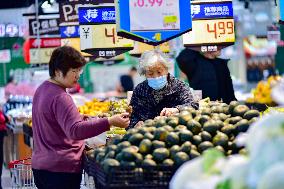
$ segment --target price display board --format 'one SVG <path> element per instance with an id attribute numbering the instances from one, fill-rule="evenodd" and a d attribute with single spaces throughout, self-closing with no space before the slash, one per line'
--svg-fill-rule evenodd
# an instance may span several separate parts
<path id="1" fill-rule="evenodd" d="M 233 14 L 233 10 L 232 1 L 192 1 L 191 9 L 192 21 L 192 31 L 189 32 L 183 35 L 183 42 L 185 46 L 204 52 L 210 52 L 219 50 L 227 46 L 234 44 L 235 40 L 235 35 Z"/>
<path id="2" fill-rule="evenodd" d="M 152 45 L 158 45 L 164 43 L 164 42 L 183 34 L 191 30 L 190 0 L 118 0 L 116 5 L 117 17 L 117 24 L 118 34 L 124 37 Z"/>
<path id="3" fill-rule="evenodd" d="M 134 41 L 127 39 L 117 35 L 116 29 L 115 18 L 115 7 L 108 7 L 98 6 L 96 7 L 87 7 L 79 8 L 80 37 L 81 43 L 81 51 L 88 53 L 94 56 L 94 57 L 111 58 L 128 51 L 132 50 L 134 45 Z"/>

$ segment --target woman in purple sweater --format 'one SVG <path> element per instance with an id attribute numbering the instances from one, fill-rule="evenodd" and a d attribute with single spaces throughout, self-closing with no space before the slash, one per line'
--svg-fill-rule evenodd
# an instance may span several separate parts
<path id="1" fill-rule="evenodd" d="M 84 148 L 84 139 L 96 136 L 110 129 L 110 125 L 125 128 L 129 125 L 129 117 L 128 113 L 118 115 L 108 118 L 84 120 L 78 111 L 70 95 L 66 92 L 66 88 L 72 88 L 78 81 L 83 67 L 86 63 L 85 59 L 78 51 L 71 47 L 65 46 L 60 47 L 53 51 L 49 64 L 49 69 L 50 79 L 44 82 L 37 90 L 34 96 L 32 113 L 34 148 L 32 158 L 32 166 L 36 185 L 38 189 L 79 189 L 81 180 L 82 170 L 82 155 Z"/>

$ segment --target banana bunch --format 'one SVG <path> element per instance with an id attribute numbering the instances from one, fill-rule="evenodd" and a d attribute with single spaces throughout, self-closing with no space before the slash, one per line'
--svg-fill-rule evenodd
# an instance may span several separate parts
<path id="1" fill-rule="evenodd" d="M 251 92 L 253 96 L 252 98 L 248 98 L 246 101 L 249 103 L 257 103 L 266 104 L 270 105 L 273 104 L 273 101 L 271 97 L 271 91 L 274 86 L 278 83 L 281 78 L 280 76 L 270 76 L 267 81 L 261 81 L 257 84 L 256 88 L 251 91 Z"/>

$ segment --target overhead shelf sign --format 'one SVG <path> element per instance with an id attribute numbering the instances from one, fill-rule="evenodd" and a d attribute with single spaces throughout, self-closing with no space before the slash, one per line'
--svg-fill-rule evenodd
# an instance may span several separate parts
<path id="1" fill-rule="evenodd" d="M 189 32 L 183 35 L 183 42 L 185 46 L 204 52 L 210 52 L 219 50 L 230 45 L 234 44 L 235 40 L 235 35 L 233 14 L 233 10 L 232 1 L 192 1 L 191 9 L 192 21 L 192 31 Z"/>
<path id="2" fill-rule="evenodd" d="M 138 41 L 146 43 L 153 45 L 158 45 L 163 43 L 171 39 L 189 31 L 191 29 L 190 0 L 123 0 L 125 1 L 119 0 L 116 5 L 117 17 L 117 26 L 119 35 L 125 37 Z"/>
<path id="3" fill-rule="evenodd" d="M 124 53 L 133 49 L 134 43 L 133 41 L 122 37 L 118 36 L 116 31 L 115 16 L 115 8 L 110 6 L 98 6 L 96 7 L 85 7 L 79 8 L 80 37 L 81 43 L 81 51 L 92 55 L 95 57 L 110 58 L 114 57 L 120 54 Z"/>

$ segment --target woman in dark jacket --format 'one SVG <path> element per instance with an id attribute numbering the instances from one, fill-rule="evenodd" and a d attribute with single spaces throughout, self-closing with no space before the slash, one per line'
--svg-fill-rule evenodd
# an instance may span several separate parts
<path id="1" fill-rule="evenodd" d="M 176 60 L 177 60 L 178 65 L 182 72 L 186 74 L 190 85 L 193 89 L 198 90 L 202 90 L 202 94 L 203 98 L 209 97 L 212 100 L 221 100 L 226 103 L 230 103 L 231 101 L 236 100 L 233 87 L 232 81 L 228 67 L 228 60 L 218 58 L 216 57 L 220 55 L 220 51 L 209 53 L 204 53 L 203 55 L 196 51 L 189 49 L 184 49 L 179 55 Z"/>
<path id="2" fill-rule="evenodd" d="M 157 50 L 148 51 L 143 54 L 140 60 L 139 67 L 139 71 L 141 75 L 145 75 L 146 80 L 139 84 L 134 90 L 132 98 L 130 104 L 133 108 L 129 128 L 142 124 L 145 120 L 154 118 L 157 116 L 169 116 L 179 112 L 179 109 L 184 106 L 188 106 L 197 107 L 198 105 L 194 100 L 192 92 L 187 84 L 175 78 L 169 74 L 168 70 L 170 66 L 170 62 L 164 53 Z"/>

